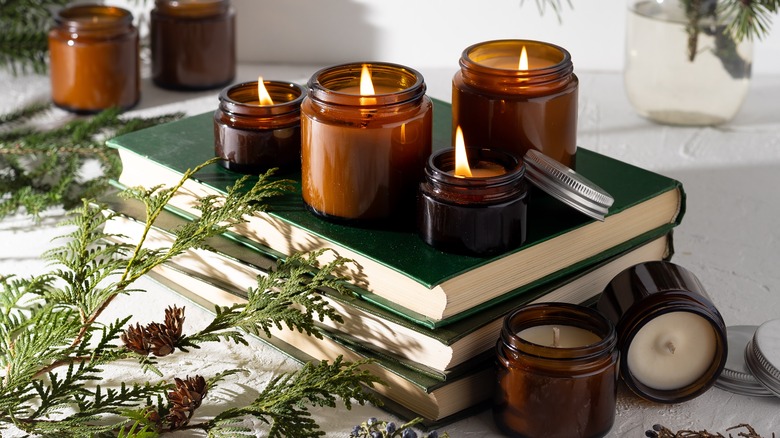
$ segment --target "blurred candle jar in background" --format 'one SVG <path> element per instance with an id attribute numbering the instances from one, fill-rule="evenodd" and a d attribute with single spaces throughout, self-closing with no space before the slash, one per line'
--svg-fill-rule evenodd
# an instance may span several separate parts
<path id="1" fill-rule="evenodd" d="M 728 30 L 726 20 L 733 18 L 724 15 L 716 0 L 703 0 L 699 2 L 685 2 L 681 0 L 629 0 L 626 34 L 626 62 L 624 74 L 625 86 L 629 101 L 640 115 L 657 122 L 676 125 L 714 125 L 726 122 L 734 117 L 745 99 L 750 82 L 753 46 L 748 38 L 738 42 Z"/>
<path id="2" fill-rule="evenodd" d="M 460 69 L 454 76 L 452 84 L 453 127 L 461 126 L 467 144 L 475 147 L 503 149 L 522 157 L 528 149 L 535 149 L 569 167 L 574 167 L 576 146 L 578 79 L 574 73 L 570 54 L 565 49 L 549 43 L 527 40 L 496 40 L 476 44 L 464 49 L 460 61 Z"/>
<path id="3" fill-rule="evenodd" d="M 140 83 L 138 33 L 132 22 L 133 18 L 130 12 L 122 8 L 98 5 L 78 5 L 60 10 L 55 16 L 55 23 L 48 35 L 52 100 L 57 107 L 79 113 L 93 113 L 113 107 L 126 109 L 135 105 L 140 97 Z"/>
<path id="4" fill-rule="evenodd" d="M 318 216 L 339 221 L 374 221 L 397 217 L 413 219 L 414 215 L 417 187 L 422 178 L 426 162 L 432 150 L 432 101 L 425 95 L 426 87 L 422 74 L 402 65 L 383 63 L 351 63 L 326 68 L 314 73 L 308 84 L 308 93 L 301 106 L 301 130 L 302 194 L 307 207 Z"/>
<path id="5" fill-rule="evenodd" d="M 150 28 L 153 80 L 158 86 L 175 89 L 206 89 L 219 87 L 230 83 L 235 76 L 236 68 L 235 29 L 235 13 L 230 0 L 155 0 L 155 7 L 151 12 L 151 23 Z"/>

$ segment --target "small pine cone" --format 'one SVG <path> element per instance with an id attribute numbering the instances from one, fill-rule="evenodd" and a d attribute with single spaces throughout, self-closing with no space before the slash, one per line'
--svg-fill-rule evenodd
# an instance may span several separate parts
<path id="1" fill-rule="evenodd" d="M 197 375 L 183 379 L 175 378 L 176 389 L 169 392 L 167 396 L 168 400 L 171 405 L 170 413 L 165 419 L 170 423 L 172 430 L 187 424 L 195 411 L 201 404 L 203 399 L 207 393 L 207 387 L 205 379 L 201 376 Z"/>
<path id="2" fill-rule="evenodd" d="M 150 323 L 146 328 L 151 346 L 151 352 L 160 357 L 173 353 L 178 342 L 180 341 L 183 329 L 184 313 L 184 308 L 180 308 L 173 306 L 167 308 L 165 312 L 165 324 L 155 323 Z"/>
<path id="3" fill-rule="evenodd" d="M 138 354 L 147 355 L 151 352 L 151 345 L 147 335 L 146 329 L 141 327 L 139 323 L 134 326 L 130 326 L 122 333 L 121 338 L 122 342 L 124 343 L 126 348 Z"/>

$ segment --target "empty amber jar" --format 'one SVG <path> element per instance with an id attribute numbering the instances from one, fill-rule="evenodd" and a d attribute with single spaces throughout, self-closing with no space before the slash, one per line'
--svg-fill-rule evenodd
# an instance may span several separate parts
<path id="1" fill-rule="evenodd" d="M 264 86 L 275 104 L 269 105 L 260 105 L 258 95 L 258 81 L 252 81 L 225 88 L 219 95 L 219 106 L 214 115 L 214 131 L 215 155 L 223 159 L 219 163 L 227 169 L 243 173 L 257 174 L 272 168 L 278 168 L 282 171 L 297 171 L 300 167 L 300 106 L 305 94 L 303 87 L 293 83 L 274 81 L 264 81 Z"/>
<path id="2" fill-rule="evenodd" d="M 654 261 L 639 264 L 625 270 L 613 278 L 605 289 L 597 305 L 599 311 L 616 324 L 621 355 L 620 373 L 627 386 L 638 395 L 649 400 L 662 403 L 678 403 L 697 397 L 709 389 L 721 374 L 728 355 L 728 348 L 725 324 L 720 314 L 708 297 L 701 282 L 687 269 L 666 261 Z"/>
<path id="3" fill-rule="evenodd" d="M 597 312 L 586 307 L 563 303 L 544 303 L 521 307 L 506 317 L 497 346 L 497 384 L 493 410 L 494 418 L 499 428 L 511 437 L 536 438 L 574 438 L 601 437 L 608 433 L 614 423 L 617 391 L 618 363 L 617 337 L 613 324 Z M 553 343 L 553 327 L 559 329 L 560 347 Z M 550 331 L 550 341 L 543 341 L 537 329 Z M 533 337 L 524 333 L 536 330 Z"/>
<path id="4" fill-rule="evenodd" d="M 150 28 L 152 71 L 152 79 L 158 86 L 175 89 L 206 89 L 219 87 L 229 83 L 233 80 L 236 71 L 235 26 L 235 13 L 229 0 L 155 0 L 155 7 L 151 12 Z"/>
<path id="5" fill-rule="evenodd" d="M 417 214 L 419 232 L 422 239 L 435 248 L 450 252 L 478 255 L 488 255 L 504 252 L 522 244 L 526 236 L 527 188 L 524 177 L 524 164 L 517 157 L 504 151 L 487 149 L 469 148 L 467 154 L 471 170 L 497 167 L 501 169 L 495 175 L 480 177 L 460 177 L 454 175 L 455 163 L 454 149 L 439 150 L 431 156 L 425 169 L 425 180 L 420 185 Z"/>
<path id="6" fill-rule="evenodd" d="M 396 217 L 406 217 L 413 221 L 417 187 L 422 178 L 424 168 L 432 149 L 432 102 L 425 94 L 426 87 L 422 74 L 410 68 L 390 63 L 367 63 L 376 94 L 362 95 L 358 91 L 363 63 L 352 63 L 325 68 L 315 73 L 308 83 L 308 93 L 301 106 L 301 133 L 302 189 L 303 199 L 310 210 L 318 216 L 333 220 L 369 222 Z"/>
<path id="7" fill-rule="evenodd" d="M 138 33 L 132 22 L 133 18 L 130 12 L 122 8 L 99 5 L 77 5 L 60 10 L 55 17 L 55 24 L 48 34 L 52 101 L 58 107 L 78 113 L 94 113 L 108 108 L 117 107 L 124 109 L 134 106 L 140 98 L 140 82 L 138 40 Z"/>
<path id="8" fill-rule="evenodd" d="M 578 79 L 574 73 L 571 57 L 568 51 L 556 45 L 532 40 L 495 40 L 472 45 L 464 50 L 460 59 L 460 69 L 454 76 L 452 84 L 453 129 L 458 126 L 462 128 L 466 144 L 508 150 L 522 157 L 528 149 L 535 149 L 569 167 L 575 168 L 577 116 Z M 519 63 L 523 47 L 527 50 L 528 69 L 519 69 Z"/>

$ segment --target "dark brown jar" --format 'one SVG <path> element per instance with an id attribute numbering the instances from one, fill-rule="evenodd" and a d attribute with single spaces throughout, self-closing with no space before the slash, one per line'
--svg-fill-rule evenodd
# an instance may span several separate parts
<path id="1" fill-rule="evenodd" d="M 152 79 L 158 86 L 174 89 L 208 89 L 223 86 L 231 82 L 235 76 L 236 68 L 235 29 L 235 13 L 230 0 L 155 0 L 155 7 L 151 12 L 150 30 L 152 62 Z"/>
<path id="2" fill-rule="evenodd" d="M 77 5 L 60 10 L 55 17 L 55 24 L 48 35 L 52 100 L 57 107 L 78 113 L 93 113 L 113 107 L 126 109 L 135 105 L 140 97 L 140 83 L 138 33 L 132 22 L 133 18 L 130 12 L 122 8 L 99 5 Z"/>
<path id="3" fill-rule="evenodd" d="M 437 151 L 429 158 L 425 171 L 425 180 L 420 184 L 417 213 L 418 217 L 418 229 L 422 239 L 429 245 L 444 251 L 477 255 L 488 255 L 500 253 L 520 246 L 526 238 L 527 188 L 524 177 L 525 164 L 512 154 L 499 150 L 468 148 L 467 153 L 469 163 L 472 170 L 500 168 L 493 175 L 464 177 L 454 175 L 455 163 L 455 149 L 445 149 Z"/>
<path id="4" fill-rule="evenodd" d="M 308 94 L 301 105 L 301 133 L 302 189 L 303 199 L 310 210 L 317 215 L 330 220 L 369 223 L 394 217 L 407 218 L 413 223 L 417 187 L 422 178 L 424 168 L 432 149 L 432 101 L 425 95 L 426 87 L 422 74 L 410 68 L 390 63 L 351 63 L 326 68 L 314 73 L 308 84 Z M 360 85 L 363 66 L 367 66 L 374 88 L 374 94 L 361 94 Z"/>
<path id="5" fill-rule="evenodd" d="M 214 115 L 214 129 L 215 155 L 223 159 L 219 162 L 227 169 L 241 173 L 258 174 L 272 168 L 278 168 L 282 171 L 297 171 L 300 167 L 300 106 L 305 94 L 303 87 L 293 83 L 274 81 L 263 81 L 264 85 L 274 103 L 269 105 L 260 104 L 257 80 L 235 85 L 222 90 L 219 97 L 219 106 Z"/>
<path id="6" fill-rule="evenodd" d="M 600 312 L 616 324 L 621 354 L 621 377 L 637 395 L 652 401 L 664 403 L 676 403 L 689 400 L 703 393 L 714 384 L 724 368 L 728 353 L 725 324 L 719 312 L 708 298 L 703 286 L 691 272 L 680 266 L 664 261 L 640 263 L 620 273 L 608 284 L 597 305 Z"/>
<path id="7" fill-rule="evenodd" d="M 578 79 L 574 73 L 570 54 L 564 49 L 552 44 L 529 40 L 495 40 L 472 45 L 463 51 L 460 61 L 460 69 L 454 76 L 452 85 L 453 129 L 459 125 L 464 133 L 466 144 L 508 150 L 522 157 L 528 149 L 535 149 L 571 168 L 575 167 L 577 116 Z M 528 67 L 521 69 L 518 64 L 524 47 L 527 53 Z"/>
<path id="8" fill-rule="evenodd" d="M 596 311 L 582 306 L 563 303 L 544 303 L 521 307 L 506 317 L 497 346 L 497 384 L 493 411 L 495 420 L 500 429 L 511 437 L 536 438 L 574 438 L 601 437 L 608 433 L 614 422 L 617 391 L 618 361 L 617 338 L 614 325 Z"/>

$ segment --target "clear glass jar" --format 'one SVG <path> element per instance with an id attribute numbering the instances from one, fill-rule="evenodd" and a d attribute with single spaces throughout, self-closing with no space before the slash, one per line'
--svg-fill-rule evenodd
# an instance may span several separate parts
<path id="1" fill-rule="evenodd" d="M 720 314 L 705 292 L 704 287 L 692 273 L 683 267 L 664 261 L 654 261 L 639 264 L 625 270 L 613 278 L 605 289 L 597 305 L 598 310 L 616 325 L 621 356 L 620 374 L 627 385 L 635 394 L 649 400 L 662 403 L 679 403 L 699 396 L 714 384 L 724 368 L 728 353 L 728 347 L 725 324 Z"/>
<path id="2" fill-rule="evenodd" d="M 511 437 L 581 438 L 605 436 L 614 423 L 617 392 L 618 362 L 617 338 L 614 325 L 595 310 L 581 306 L 563 303 L 544 303 L 521 307 L 506 317 L 497 346 L 497 382 L 493 414 L 499 428 Z M 529 330 L 554 328 L 560 331 L 560 346 L 555 342 L 541 342 L 537 332 L 535 338 L 525 334 Z"/>
<path id="3" fill-rule="evenodd" d="M 716 0 L 702 0 L 700 11 L 686 11 L 684 2 L 680 0 L 629 0 L 626 34 L 626 59 L 624 79 L 628 99 L 640 115 L 656 122 L 675 125 L 714 125 L 723 123 L 733 118 L 745 99 L 750 83 L 753 47 L 751 41 L 746 39 L 738 43 L 728 34 Z"/>
<path id="4" fill-rule="evenodd" d="M 258 81 L 252 81 L 235 85 L 222 90 L 219 97 L 219 107 L 214 114 L 214 130 L 215 156 L 222 158 L 220 164 L 227 169 L 241 173 L 258 174 L 272 168 L 278 168 L 282 171 L 298 171 L 300 167 L 300 106 L 306 91 L 298 84 L 275 81 L 264 81 L 264 86 L 275 104 L 269 105 L 259 105 Z"/>
<path id="5" fill-rule="evenodd" d="M 48 34 L 52 101 L 58 107 L 78 113 L 93 113 L 114 107 L 127 109 L 135 105 L 140 97 L 140 72 L 138 31 L 133 25 L 133 16 L 129 11 L 116 7 L 97 5 L 77 5 L 60 10 L 55 17 L 55 24 Z"/>
<path id="6" fill-rule="evenodd" d="M 426 87 L 422 74 L 410 68 L 390 63 L 368 63 L 376 95 L 361 95 L 358 90 L 363 63 L 350 63 L 326 68 L 314 73 L 308 84 L 308 93 L 301 106 L 301 129 L 302 195 L 307 207 L 318 216 L 338 221 L 372 222 L 392 218 L 402 218 L 413 224 L 417 187 L 421 181 L 426 162 L 432 151 L 432 101 L 425 95 Z"/>
<path id="7" fill-rule="evenodd" d="M 527 188 L 524 177 L 524 164 L 513 155 L 500 150 L 469 148 L 467 155 L 472 169 L 478 169 L 484 163 L 500 166 L 504 171 L 496 176 L 480 177 L 459 177 L 452 174 L 455 168 L 454 148 L 439 150 L 431 156 L 425 170 L 425 180 L 420 185 L 418 201 L 418 229 L 422 239 L 428 244 L 438 249 L 451 252 L 481 255 L 501 253 L 520 246 L 526 238 Z"/>
<path id="8" fill-rule="evenodd" d="M 151 12 L 150 37 L 151 41 L 152 75 L 153 80 L 158 86 L 175 89 L 203 89 L 216 88 L 229 83 L 233 80 L 236 71 L 235 24 L 235 13 L 230 0 L 155 0 L 155 7 Z"/>
<path id="9" fill-rule="evenodd" d="M 454 76 L 452 86 L 453 142 L 455 129 L 462 128 L 466 145 L 472 147 L 503 149 L 522 157 L 528 149 L 535 149 L 571 168 L 575 168 L 577 117 L 578 79 L 574 73 L 570 54 L 564 49 L 552 44 L 529 40 L 497 40 L 476 44 L 465 49 L 460 58 L 460 69 Z M 527 49 L 528 69 L 520 69 L 519 65 L 523 46 Z"/>

